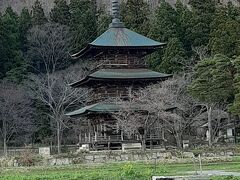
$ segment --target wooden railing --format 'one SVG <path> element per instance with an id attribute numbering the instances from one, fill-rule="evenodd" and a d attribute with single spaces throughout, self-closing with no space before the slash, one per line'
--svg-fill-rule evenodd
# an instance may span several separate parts
<path id="1" fill-rule="evenodd" d="M 104 136 L 100 136 L 96 134 L 95 135 L 91 134 L 89 138 L 89 135 L 84 137 L 85 138 L 81 138 L 80 143 L 86 143 L 103 142 L 113 142 L 118 141 L 120 142 L 130 140 L 130 141 L 133 140 L 140 141 L 141 139 L 138 135 L 134 135 L 130 137 L 128 137 L 124 135 L 116 135 Z M 153 134 L 149 134 L 148 136 L 147 134 L 147 139 L 145 140 L 161 140 L 161 137 L 159 135 Z"/>

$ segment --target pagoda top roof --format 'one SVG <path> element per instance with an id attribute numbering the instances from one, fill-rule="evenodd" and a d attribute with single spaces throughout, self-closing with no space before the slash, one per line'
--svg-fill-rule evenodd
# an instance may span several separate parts
<path id="1" fill-rule="evenodd" d="M 88 106 L 84 107 L 80 109 L 66 114 L 68 116 L 77 116 L 86 114 L 91 113 L 105 113 L 116 112 L 120 110 L 120 109 L 119 105 L 118 105 L 111 103 L 98 103 Z"/>
<path id="2" fill-rule="evenodd" d="M 102 46 L 107 47 L 111 46 L 120 47 L 143 47 L 160 46 L 164 44 L 153 40 L 135 32 L 123 27 L 112 27 L 110 28 L 90 44 L 94 46 Z"/>
<path id="3" fill-rule="evenodd" d="M 87 45 L 84 49 L 77 53 L 72 55 L 73 58 L 79 58 L 92 53 L 93 54 L 94 49 L 104 49 L 102 50 L 109 49 L 137 49 L 141 50 L 145 49 L 157 49 L 164 45 L 165 45 L 165 43 L 161 43 L 146 37 L 142 35 L 128 29 L 123 26 L 114 26 L 112 27 L 111 27 L 105 32 L 100 36 L 92 42 Z"/>
<path id="4" fill-rule="evenodd" d="M 156 72 L 148 69 L 101 69 L 89 75 L 81 80 L 71 84 L 69 85 L 76 88 L 77 87 L 83 86 L 92 81 L 137 81 L 156 80 L 160 80 L 168 78 L 172 76 L 173 75 Z"/>

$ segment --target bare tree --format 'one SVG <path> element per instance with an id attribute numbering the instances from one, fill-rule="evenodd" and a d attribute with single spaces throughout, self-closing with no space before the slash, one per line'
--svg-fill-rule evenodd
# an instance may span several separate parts
<path id="1" fill-rule="evenodd" d="M 71 109 L 86 102 L 85 101 L 88 91 L 86 89 L 72 88 L 68 85 L 77 79 L 82 75 L 80 70 L 77 68 L 69 68 L 66 70 L 64 70 L 47 75 L 43 75 L 33 76 L 31 78 L 32 83 L 31 88 L 32 98 L 36 99 L 45 105 L 48 109 L 47 115 L 49 116 L 53 123 L 57 136 L 57 141 L 58 153 L 62 152 L 61 151 L 61 139 L 62 133 L 64 129 L 69 128 L 68 125 L 69 118 L 65 116 L 67 110 Z"/>
<path id="2" fill-rule="evenodd" d="M 69 60 L 69 55 L 68 51 L 69 45 L 69 40 L 68 27 L 56 24 L 46 24 L 42 26 L 37 26 L 30 30 L 30 35 L 29 33 L 28 40 L 30 45 L 28 53 L 28 57 L 33 61 L 37 59 L 39 63 L 32 66 L 38 74 L 31 76 L 31 93 L 33 98 L 39 101 L 45 105 L 48 109 L 47 115 L 49 116 L 53 123 L 56 131 L 57 137 L 57 141 L 58 153 L 62 152 L 61 151 L 61 138 L 62 132 L 67 126 L 68 118 L 64 115 L 68 109 L 79 104 L 84 103 L 83 100 L 86 95 L 86 91 L 82 89 L 74 89 L 69 86 L 69 84 L 82 78 L 83 72 L 82 68 L 78 65 L 74 67 L 69 68 L 66 70 L 60 70 L 67 67 Z"/>
<path id="3" fill-rule="evenodd" d="M 155 85 L 152 85 L 146 88 L 142 89 L 137 92 L 132 92 L 129 96 L 129 101 L 124 101 L 118 100 L 119 105 L 122 109 L 115 115 L 118 122 L 124 130 L 129 132 L 134 133 L 141 129 L 143 130 L 142 139 L 143 147 L 148 131 L 158 122 L 162 125 L 162 129 L 165 129 L 172 133 L 176 139 L 177 145 L 180 149 L 182 146 L 182 137 L 183 133 L 186 129 L 190 125 L 194 122 L 194 117 L 201 113 L 202 113 L 203 109 L 201 105 L 189 96 L 187 92 L 187 86 L 189 82 L 186 77 L 175 77 L 175 78 L 165 81 Z"/>
<path id="4" fill-rule="evenodd" d="M 205 59 L 209 56 L 208 51 L 208 47 L 206 46 L 198 46 L 196 47 L 192 47 L 193 52 L 195 52 L 199 58 L 201 60 Z"/>
<path id="5" fill-rule="evenodd" d="M 7 155 L 7 143 L 12 139 L 14 135 L 20 134 L 24 131 L 28 131 L 30 135 L 35 129 L 35 128 L 33 124 L 33 120 L 34 110 L 31 106 L 31 102 L 29 98 L 27 96 L 25 92 L 26 92 L 23 88 L 9 82 L 3 81 L 0 85 L 0 120 L 1 124 L 0 126 L 0 130 L 3 140 L 4 154 Z"/>
<path id="6" fill-rule="evenodd" d="M 152 101 L 152 94 L 156 87 L 150 86 L 148 88 L 142 89 L 137 92 L 133 92 L 130 88 L 129 93 L 129 100 L 125 101 L 118 98 L 117 101 L 117 105 L 121 108 L 119 109 L 121 110 L 114 114 L 114 116 L 117 120 L 118 125 L 119 125 L 124 132 L 130 135 L 136 134 L 140 135 L 142 143 L 142 150 L 145 151 L 146 149 L 146 143 L 147 135 L 153 126 L 155 126 L 157 121 L 159 121 L 160 118 L 165 120 L 168 119 L 177 119 L 180 117 L 177 115 L 166 111 L 166 107 L 162 101 L 158 101 L 156 105 L 156 101 Z"/>
<path id="7" fill-rule="evenodd" d="M 27 55 L 30 60 L 30 64 L 33 68 L 35 73 L 44 73 L 49 74 L 53 73 L 58 70 L 65 68 L 66 66 L 70 64 L 69 61 L 70 57 L 68 52 L 70 41 L 69 30 L 67 26 L 52 23 L 48 23 L 41 26 L 35 26 L 29 31 L 28 38 L 29 49 Z"/>

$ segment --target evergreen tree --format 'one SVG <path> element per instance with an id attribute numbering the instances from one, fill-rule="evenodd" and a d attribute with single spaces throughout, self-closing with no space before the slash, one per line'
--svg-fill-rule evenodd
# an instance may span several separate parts
<path id="1" fill-rule="evenodd" d="M 100 9 L 98 12 L 99 16 L 98 15 L 97 26 L 98 36 L 105 32 L 109 27 L 110 22 L 111 24 L 112 18 L 110 15 L 106 14 L 104 10 Z"/>
<path id="2" fill-rule="evenodd" d="M 64 25 L 69 25 L 70 23 L 71 16 L 69 7 L 66 1 L 67 0 L 56 0 L 54 1 L 55 5 L 54 7 L 51 11 L 50 14 L 50 18 L 52 22 L 58 23 Z"/>
<path id="3" fill-rule="evenodd" d="M 97 34 L 97 26 L 96 7 L 94 2 L 90 0 L 71 0 L 70 3 L 71 18 L 70 25 L 71 33 L 73 38 L 72 45 L 72 51 L 78 51 L 83 48 L 87 44 L 96 38 Z"/>
<path id="4" fill-rule="evenodd" d="M 190 0 L 189 4 L 192 6 L 192 16 L 189 20 L 188 18 L 190 27 L 191 28 L 187 29 L 187 37 L 193 46 L 198 46 L 207 45 L 209 41 L 210 27 L 210 22 L 211 24 L 213 17 L 214 12 L 215 14 L 216 5 L 215 0 L 202 0 L 201 2 L 198 0 Z"/>
<path id="5" fill-rule="evenodd" d="M 178 25 L 178 20 L 176 11 L 166 2 L 162 2 L 160 6 L 156 11 L 155 17 L 152 23 L 151 28 L 149 34 L 149 36 L 156 40 L 158 40 L 162 42 L 168 42 L 169 40 L 169 39 L 178 37 L 178 31 L 177 33 Z"/>
<path id="6" fill-rule="evenodd" d="M 46 23 L 47 21 L 47 19 L 45 15 L 44 11 L 42 7 L 42 5 L 39 0 L 36 0 L 33 7 L 31 8 L 33 9 L 32 12 L 32 19 L 33 25 L 41 25 Z"/>
<path id="7" fill-rule="evenodd" d="M 26 53 L 27 49 L 27 35 L 28 31 L 32 26 L 32 19 L 30 14 L 27 8 L 24 8 L 21 13 L 20 16 L 19 21 L 20 35 L 21 49 L 24 54 Z"/>
<path id="8" fill-rule="evenodd" d="M 237 72 L 236 72 L 234 80 L 235 96 L 234 102 L 233 103 L 231 107 L 230 106 L 230 111 L 235 114 L 239 116 L 240 116 L 240 56 L 238 56 L 234 61 L 235 68 Z"/>
<path id="9" fill-rule="evenodd" d="M 123 21 L 125 24 L 125 26 L 141 34 L 146 35 L 149 31 L 150 12 L 150 10 L 148 4 L 142 0 L 129 0 L 127 1 L 122 3 L 121 12 L 122 17 Z"/>
<path id="10" fill-rule="evenodd" d="M 202 61 L 199 62 L 196 66 L 194 70 L 193 81 L 190 90 L 193 96 L 194 96 L 200 100 L 207 103 L 218 103 L 223 102 L 227 103 L 229 99 L 233 98 L 232 97 L 233 91 L 233 67 L 230 59 L 227 57 L 223 55 L 217 54 L 212 58 L 206 59 Z"/>
<path id="11" fill-rule="evenodd" d="M 0 80 L 3 76 L 4 78 L 4 59 L 3 57 L 5 56 L 4 53 L 5 55 L 4 50 L 4 35 L 3 37 L 4 32 L 2 20 L 2 16 L 0 16 L 0 57 L 1 55 L 0 62 L 0 68 L 1 66 L 0 71 Z"/>
<path id="12" fill-rule="evenodd" d="M 1 37 L 2 35 L 1 42 L 1 68 L 1 72 L 2 78 L 6 76 L 6 73 L 23 60 L 21 51 L 20 50 L 20 40 L 19 23 L 19 19 L 17 15 L 18 14 L 15 14 L 11 8 L 7 8 L 5 14 L 2 16 L 1 21 Z"/>
<path id="13" fill-rule="evenodd" d="M 151 24 L 150 30 L 149 32 L 149 36 L 155 40 L 168 43 L 170 39 L 175 38 L 179 39 L 178 36 L 178 20 L 176 11 L 168 4 L 170 3 L 162 2 L 160 6 L 156 11 L 154 16 L 155 16 Z M 162 50 L 160 50 L 149 56 L 148 61 L 149 65 L 152 69 L 157 70 L 157 71 L 161 69 L 160 67 L 161 67 L 162 60 L 164 53 Z M 167 61 L 166 59 L 168 58 L 165 58 L 166 62 Z M 168 69 L 165 70 L 168 71 Z"/>
<path id="14" fill-rule="evenodd" d="M 233 84 L 232 67 L 231 60 L 225 56 L 221 55 L 215 55 L 214 58 L 206 59 L 200 62 L 196 65 L 193 78 L 193 82 L 189 88 L 190 91 L 193 96 L 206 104 L 208 111 L 208 123 L 209 137 L 210 135 L 209 141 L 209 145 L 212 145 L 212 124 L 211 120 L 212 114 L 212 108 L 220 103 L 228 104 L 229 100 L 232 98 L 233 92 Z"/>
<path id="15" fill-rule="evenodd" d="M 237 11 L 234 10 L 235 8 L 231 6 L 233 5 L 229 5 L 226 7 L 222 7 L 218 8 L 213 21 L 211 24 L 211 36 L 209 46 L 213 55 L 219 53 L 227 55 L 229 57 L 240 55 L 240 45 L 239 47 L 240 39 L 240 21 L 238 21 L 237 17 L 240 17 L 240 13 L 238 14 L 237 15 Z"/>
<path id="16" fill-rule="evenodd" d="M 193 15 L 192 13 L 187 6 L 188 5 L 184 5 L 180 0 L 177 0 L 176 5 L 176 10 L 178 19 L 177 26 L 178 36 L 180 40 L 183 44 L 183 46 L 189 58 L 190 57 L 192 56 L 192 46 L 191 41 L 187 38 L 188 36 L 188 32 L 191 32 L 191 26 L 189 22 Z"/>
<path id="17" fill-rule="evenodd" d="M 181 42 L 178 38 L 172 38 L 168 43 L 163 56 L 162 61 L 159 68 L 161 72 L 170 73 L 175 73 L 179 72 L 183 70 L 183 64 L 185 60 L 186 56 L 185 49 L 184 51 L 183 46 Z"/>

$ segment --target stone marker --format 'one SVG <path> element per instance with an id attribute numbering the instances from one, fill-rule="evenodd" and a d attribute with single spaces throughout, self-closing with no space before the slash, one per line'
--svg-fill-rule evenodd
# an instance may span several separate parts
<path id="1" fill-rule="evenodd" d="M 40 147 L 39 150 L 39 155 L 43 156 L 44 157 L 49 157 L 50 155 L 50 147 Z"/>

